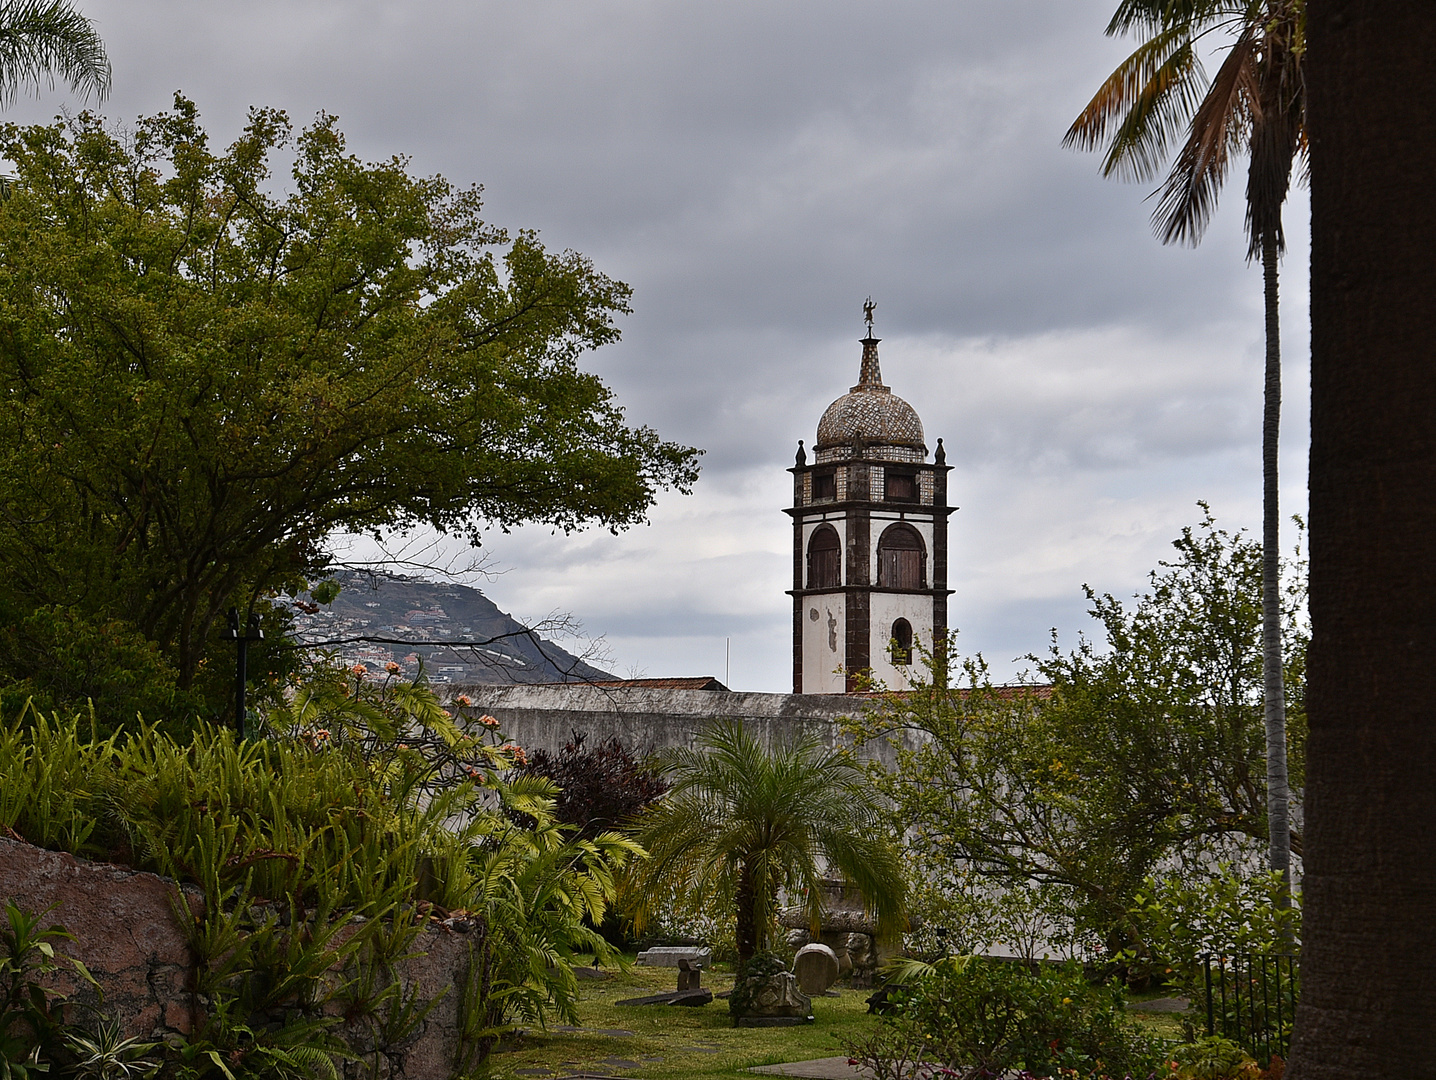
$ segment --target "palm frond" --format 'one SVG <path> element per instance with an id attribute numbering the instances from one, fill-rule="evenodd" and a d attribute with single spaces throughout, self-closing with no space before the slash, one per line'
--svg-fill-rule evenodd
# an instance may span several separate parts
<path id="1" fill-rule="evenodd" d="M 1232 19 L 1251 20 L 1253 12 L 1259 10 L 1261 0 L 1122 0 L 1104 32 L 1109 36 L 1116 36 L 1135 31 L 1154 33 L 1176 25 L 1201 26 Z"/>
<path id="2" fill-rule="evenodd" d="M 1250 129 L 1253 104 L 1257 89 L 1256 76 L 1257 40 L 1252 26 L 1244 30 L 1223 61 L 1207 93 L 1194 114 L 1186 140 L 1162 188 L 1159 202 L 1152 216 L 1153 226 L 1164 243 L 1197 244 L 1215 209 L 1232 151 L 1239 151 Z"/>
<path id="3" fill-rule="evenodd" d="M 1180 129 L 1199 103 L 1205 84 L 1205 75 L 1187 27 L 1176 27 L 1163 31 L 1140 46 L 1106 80 L 1064 136 L 1063 145 L 1091 151 L 1111 140 L 1102 167 L 1103 175 L 1119 174 L 1124 178 L 1144 180 L 1154 175 L 1166 158 L 1171 133 Z"/>
<path id="4" fill-rule="evenodd" d="M 53 88 L 57 77 L 83 98 L 107 96 L 110 87 L 111 69 L 103 44 L 89 19 L 74 10 L 66 0 L 3 0 L 0 4 L 0 106 L 12 103 L 22 87 Z"/>
<path id="5" fill-rule="evenodd" d="M 1281 211 L 1290 188 L 1294 161 L 1305 149 L 1305 98 L 1300 59 L 1304 50 L 1303 8 L 1294 10 L 1287 9 L 1285 17 L 1268 21 L 1262 41 L 1263 57 L 1258 91 L 1254 97 L 1252 134 L 1250 141 L 1251 158 L 1248 175 L 1246 224 L 1249 241 L 1248 259 L 1258 258 L 1266 236 L 1274 240 L 1278 254 L 1285 248 Z"/>

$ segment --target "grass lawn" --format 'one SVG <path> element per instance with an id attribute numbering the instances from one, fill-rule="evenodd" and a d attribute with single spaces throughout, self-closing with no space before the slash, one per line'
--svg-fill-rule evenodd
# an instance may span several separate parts
<path id="1" fill-rule="evenodd" d="M 718 999 L 704 1007 L 643 1006 L 617 1007 L 617 1000 L 676 989 L 677 969 L 633 967 L 627 972 L 614 972 L 610 980 L 580 982 L 579 1030 L 534 1030 L 496 1049 L 488 1063 L 489 1075 L 496 1078 L 560 1076 L 583 1072 L 648 1080 L 673 1080 L 690 1077 L 755 1080 L 748 1067 L 844 1055 L 841 1038 L 862 1036 L 877 1020 L 866 1013 L 866 998 L 872 991 L 837 988 L 840 996 L 813 999 L 814 1024 L 787 1028 L 732 1028 L 726 1000 Z M 1173 1014 L 1134 1012 L 1132 1016 L 1154 1033 L 1172 1041 L 1180 1037 L 1180 1024 Z M 703 984 L 716 993 L 732 988 L 732 967 L 721 965 L 703 974 Z M 1162 996 L 1157 991 L 1141 997 Z"/>
<path id="2" fill-rule="evenodd" d="M 876 1021 L 866 1013 L 868 990 L 838 989 L 840 996 L 813 999 L 814 1024 L 784 1028 L 732 1028 L 726 1000 L 718 999 L 703 1007 L 646 1006 L 617 1008 L 616 1000 L 676 989 L 677 969 L 636 967 L 627 972 L 614 972 L 612 980 L 580 982 L 580 1031 L 535 1030 L 495 1050 L 489 1061 L 490 1075 L 502 1078 L 544 1075 L 538 1069 L 559 1076 L 582 1071 L 651 1080 L 692 1077 L 754 1078 L 743 1070 L 752 1066 L 835 1056 L 845 1053 L 838 1037 L 863 1033 Z M 721 965 L 703 973 L 703 985 L 716 993 L 732 988 L 733 970 Z M 608 1034 L 624 1030 L 632 1035 Z"/>

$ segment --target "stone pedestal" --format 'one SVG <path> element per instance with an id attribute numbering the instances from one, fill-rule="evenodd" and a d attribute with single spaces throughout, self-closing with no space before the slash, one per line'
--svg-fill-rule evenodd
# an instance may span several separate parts
<path id="1" fill-rule="evenodd" d="M 786 971 L 744 979 L 739 985 L 744 988 L 745 1003 L 734 1015 L 735 1027 L 794 1026 L 812 1022 L 811 998 L 802 992 L 794 974 Z M 735 987 L 734 995 L 738 996 L 739 988 Z"/>

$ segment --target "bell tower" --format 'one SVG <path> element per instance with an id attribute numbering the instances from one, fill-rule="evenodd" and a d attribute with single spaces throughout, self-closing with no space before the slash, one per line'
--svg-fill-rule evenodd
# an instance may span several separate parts
<path id="1" fill-rule="evenodd" d="M 947 467 L 941 438 L 929 464 L 922 424 L 915 410 L 882 383 L 876 338 L 872 330 L 873 302 L 863 305 L 868 331 L 862 340 L 859 382 L 827 408 L 818 425 L 811 464 L 800 440 L 795 464 L 793 506 L 785 511 L 793 518 L 794 536 L 794 693 L 837 694 L 854 691 L 858 673 L 867 671 L 890 688 L 902 688 L 917 658 L 915 644 L 931 650 L 948 629 L 948 517 L 956 508 L 947 506 Z"/>

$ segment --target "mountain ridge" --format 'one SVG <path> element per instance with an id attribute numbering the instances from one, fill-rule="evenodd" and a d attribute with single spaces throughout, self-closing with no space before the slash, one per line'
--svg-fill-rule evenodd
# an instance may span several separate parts
<path id="1" fill-rule="evenodd" d="M 340 586 L 340 593 L 329 605 L 316 604 L 309 595 L 293 599 L 295 633 L 299 641 L 311 645 L 326 643 L 346 665 L 362 664 L 376 672 L 397 663 L 399 676 L 412 679 L 423 673 L 431 683 L 524 684 L 612 680 L 614 676 L 586 662 L 499 609 L 480 589 L 454 582 L 437 582 L 401 574 L 346 570 L 332 576 Z"/>

